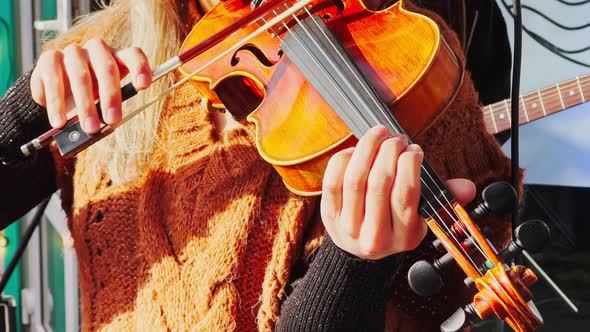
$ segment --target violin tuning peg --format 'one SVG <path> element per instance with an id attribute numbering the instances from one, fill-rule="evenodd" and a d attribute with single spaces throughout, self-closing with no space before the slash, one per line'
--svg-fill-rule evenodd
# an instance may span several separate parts
<path id="1" fill-rule="evenodd" d="M 438 293 L 442 287 L 443 283 L 441 275 L 442 271 L 435 266 L 435 265 L 423 260 L 421 260 L 412 265 L 408 272 L 408 280 L 410 288 L 417 294 L 425 297 L 432 296 Z"/>
<path id="2" fill-rule="evenodd" d="M 469 304 L 464 308 L 460 308 L 455 311 L 447 320 L 440 325 L 440 332 L 456 332 L 461 331 L 470 324 L 474 320 L 479 319 L 473 307 L 473 304 Z"/>
<path id="3" fill-rule="evenodd" d="M 470 216 L 473 220 L 477 220 L 491 213 L 498 215 L 502 215 L 511 212 L 517 202 L 517 194 L 513 187 L 508 182 L 494 182 L 485 188 L 482 193 L 483 202 L 476 207 L 470 214 Z"/>
<path id="4" fill-rule="evenodd" d="M 521 253 L 523 249 L 531 253 L 539 252 L 550 239 L 550 230 L 546 223 L 539 220 L 531 220 L 523 223 L 516 227 L 514 231 L 514 236 L 515 240 L 510 243 L 500 254 L 501 258 L 506 261 L 510 260 Z"/>
<path id="5" fill-rule="evenodd" d="M 450 263 L 454 261 L 451 254 L 447 253 L 432 263 L 422 260 L 415 263 L 411 266 L 408 272 L 408 279 L 411 289 L 418 294 L 425 297 L 432 296 L 438 293 L 443 286 L 442 273 Z"/>
<path id="6" fill-rule="evenodd" d="M 550 230 L 547 224 L 539 220 L 530 220 L 521 224 L 515 228 L 514 233 L 515 241 L 519 247 L 526 250 L 530 253 L 535 253 L 541 250 L 550 239 Z"/>
<path id="7" fill-rule="evenodd" d="M 466 277 L 463 282 L 464 282 L 464 284 L 468 287 L 466 288 L 470 288 L 474 286 L 474 282 L 472 278 L 468 277 Z"/>
<path id="8" fill-rule="evenodd" d="M 437 250 L 441 249 L 443 248 L 442 243 L 439 239 L 435 239 L 432 243 L 432 246 Z"/>

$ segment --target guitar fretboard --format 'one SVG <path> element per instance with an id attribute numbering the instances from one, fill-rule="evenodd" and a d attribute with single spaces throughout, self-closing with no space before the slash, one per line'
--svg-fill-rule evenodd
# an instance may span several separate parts
<path id="1" fill-rule="evenodd" d="M 519 97 L 519 124 L 521 125 L 547 116 L 580 104 L 590 101 L 590 74 L 588 74 L 574 79 L 543 88 Z M 485 125 L 489 133 L 494 134 L 510 129 L 510 115 L 511 99 L 506 99 L 493 104 L 488 105 L 483 108 Z"/>

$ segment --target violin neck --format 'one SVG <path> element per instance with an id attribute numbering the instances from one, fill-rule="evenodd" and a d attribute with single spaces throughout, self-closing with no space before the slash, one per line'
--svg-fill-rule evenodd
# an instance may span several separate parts
<path id="1" fill-rule="evenodd" d="M 379 124 L 385 125 L 391 132 L 407 135 L 388 107 L 356 65 L 351 59 L 344 48 L 334 36 L 321 18 L 312 16 L 302 21 L 285 36 L 282 42 L 281 47 L 291 62 L 295 64 L 300 71 L 339 116 L 357 138 L 361 137 L 371 128 Z M 438 210 L 454 201 L 454 198 L 425 159 L 421 171 L 422 194 L 419 208 L 422 215 L 427 218 L 435 214 Z"/>

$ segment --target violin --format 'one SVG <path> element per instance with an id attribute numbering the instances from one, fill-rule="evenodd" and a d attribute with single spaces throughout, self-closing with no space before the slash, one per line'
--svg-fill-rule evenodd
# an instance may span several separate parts
<path id="1" fill-rule="evenodd" d="M 187 37 L 179 55 L 156 69 L 153 75 L 156 79 L 178 67 L 185 76 L 180 83 L 189 81 L 216 106 L 226 108 L 233 116 L 256 124 L 256 146 L 261 156 L 277 170 L 288 189 L 298 195 L 320 195 L 324 170 L 330 157 L 338 151 L 355 145 L 358 138 L 375 125 L 383 124 L 392 132 L 414 137 L 426 129 L 442 114 L 458 93 L 464 74 L 464 66 L 441 35 L 437 25 L 427 17 L 405 10 L 400 2 L 382 10 L 371 10 L 359 1 L 287 0 L 271 0 L 254 9 L 247 0 L 229 0 L 219 4 L 199 21 Z M 472 303 L 460 309 L 440 326 L 443 331 L 459 331 L 473 316 L 486 319 L 495 315 L 519 332 L 532 331 L 544 322 L 534 306 L 529 288 L 538 279 L 531 270 L 521 265 L 509 266 L 484 235 L 472 218 L 456 200 L 425 159 L 421 171 L 421 197 L 419 209 L 439 244 L 466 274 L 468 284 L 475 288 Z M 25 156 L 54 140 L 63 156 L 69 157 L 112 132 L 114 127 L 105 125 L 97 135 L 85 135 L 74 117 L 63 129 L 48 132 L 21 148 Z M 123 88 L 123 98 L 127 99 L 137 92 L 129 85 Z"/>
<path id="2" fill-rule="evenodd" d="M 291 191 L 301 195 L 320 194 L 324 170 L 332 154 L 356 144 L 358 138 L 376 124 L 384 124 L 393 132 L 416 136 L 443 112 L 456 95 L 463 76 L 463 65 L 444 40 L 434 22 L 423 16 L 404 10 L 399 2 L 384 11 L 371 11 L 359 1 L 328 5 L 324 2 L 312 3 L 304 14 L 295 15 L 269 33 L 260 36 L 255 44 L 245 45 L 221 61 L 192 77 L 192 82 L 203 95 L 233 113 L 237 118 L 247 113 L 247 120 L 256 124 L 256 145 L 263 159 L 272 164 Z M 419 209 L 432 231 L 478 289 L 472 305 L 466 309 L 485 319 L 494 313 L 517 331 L 530 331 L 543 323 L 540 315 L 529 303 L 533 297 L 528 289 L 537 279 L 533 272 L 524 266 L 507 267 L 463 208 L 458 204 L 426 160 L 421 171 L 422 195 Z M 219 16 L 229 21 L 242 17 L 250 6 L 242 1 L 227 1 L 203 17 L 186 40 L 185 45 L 199 44 L 215 27 Z M 204 65 L 207 58 L 220 52 L 224 45 L 219 45 L 181 67 L 181 72 L 189 73 Z M 484 268 L 475 263 L 474 253 L 484 258 Z M 245 29 L 233 37 L 236 41 L 251 32 Z M 465 241 L 473 242 L 474 251 L 465 246 Z M 382 26 L 388 26 L 388 33 L 383 33 Z"/>

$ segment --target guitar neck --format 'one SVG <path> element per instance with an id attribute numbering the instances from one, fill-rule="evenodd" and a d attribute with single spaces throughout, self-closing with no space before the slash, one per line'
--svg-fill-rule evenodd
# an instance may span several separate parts
<path id="1" fill-rule="evenodd" d="M 567 81 L 563 82 L 528 93 L 519 97 L 519 124 L 522 125 L 583 103 L 590 100 L 590 74 Z M 492 134 L 497 134 L 510 128 L 510 117 L 511 99 L 505 99 L 505 100 L 488 105 L 483 108 L 485 124 L 488 132 Z"/>

